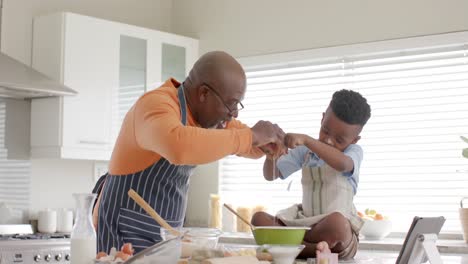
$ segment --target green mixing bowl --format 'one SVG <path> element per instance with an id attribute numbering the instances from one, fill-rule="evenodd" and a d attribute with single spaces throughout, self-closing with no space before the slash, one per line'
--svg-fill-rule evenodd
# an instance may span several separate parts
<path id="1" fill-rule="evenodd" d="M 258 245 L 271 244 L 296 245 L 300 245 L 302 242 L 306 231 L 311 229 L 310 227 L 280 226 L 256 226 L 253 230 L 255 240 Z"/>

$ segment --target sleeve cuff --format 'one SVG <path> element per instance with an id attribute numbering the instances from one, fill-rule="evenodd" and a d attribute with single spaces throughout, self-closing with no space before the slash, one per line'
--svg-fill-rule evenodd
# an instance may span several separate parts
<path id="1" fill-rule="evenodd" d="M 242 128 L 244 129 L 239 129 L 237 130 L 238 142 L 238 148 L 236 154 L 238 154 L 247 153 L 251 151 L 252 145 L 252 132 L 250 128 Z"/>

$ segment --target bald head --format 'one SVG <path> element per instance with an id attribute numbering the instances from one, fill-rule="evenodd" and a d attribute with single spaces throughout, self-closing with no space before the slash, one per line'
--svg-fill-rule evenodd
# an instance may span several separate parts
<path id="1" fill-rule="evenodd" d="M 221 93 L 227 92 L 226 89 L 230 89 L 241 86 L 245 88 L 245 84 L 246 80 L 245 73 L 241 65 L 230 55 L 222 51 L 213 51 L 205 54 L 197 60 L 189 74 L 189 78 L 193 85 L 194 86 L 198 86 L 204 83 L 208 83 L 208 84 L 218 88 Z"/>
<path id="2" fill-rule="evenodd" d="M 209 128 L 224 127 L 226 123 L 237 116 L 240 103 L 244 98 L 246 90 L 246 78 L 245 73 L 241 65 L 231 56 L 225 52 L 219 51 L 213 51 L 205 54 L 197 60 L 185 81 L 184 86 L 187 92 L 188 102 L 191 111 L 195 119 L 202 127 Z"/>

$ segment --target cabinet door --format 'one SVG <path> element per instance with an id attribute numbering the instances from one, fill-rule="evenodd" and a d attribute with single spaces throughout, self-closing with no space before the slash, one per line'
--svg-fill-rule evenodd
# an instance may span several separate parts
<path id="1" fill-rule="evenodd" d="M 148 89 L 152 89 L 156 88 L 168 79 L 172 77 L 181 82 L 185 80 L 189 73 L 193 65 L 198 58 L 198 41 L 190 38 L 153 30 L 149 39 L 148 52 L 148 75 L 147 77 Z"/>
<path id="2" fill-rule="evenodd" d="M 162 81 L 164 81 L 171 77 L 172 77 L 179 81 L 184 81 L 196 60 L 198 59 L 198 41 L 184 37 L 180 36 L 173 36 L 167 36 L 162 39 L 161 46 L 161 77 Z"/>
<path id="3" fill-rule="evenodd" d="M 77 96 L 64 98 L 63 121 L 63 148 L 71 147 L 99 149 L 112 149 L 111 137 L 112 117 L 112 90 L 118 85 L 119 75 L 119 38 L 114 29 L 107 22 L 82 16 L 69 15 L 66 20 L 64 56 L 64 84 L 79 92 Z"/>
<path id="4" fill-rule="evenodd" d="M 116 91 L 116 97 L 113 103 L 113 143 L 118 135 L 123 119 L 130 108 L 143 93 L 149 90 L 155 89 L 160 86 L 163 82 L 172 77 L 179 81 L 183 81 L 197 58 L 198 52 L 198 41 L 196 40 L 167 33 L 152 30 L 137 28 L 130 26 L 121 26 L 119 36 L 120 40 L 119 79 L 119 85 Z"/>
<path id="5" fill-rule="evenodd" d="M 124 118 L 128 111 L 142 94 L 146 91 L 147 65 L 147 40 L 143 38 L 120 34 L 119 39 L 120 44 L 119 59 L 119 82 L 113 102 L 114 107 L 113 108 L 112 142 L 114 143 L 120 131 L 121 125 Z"/>

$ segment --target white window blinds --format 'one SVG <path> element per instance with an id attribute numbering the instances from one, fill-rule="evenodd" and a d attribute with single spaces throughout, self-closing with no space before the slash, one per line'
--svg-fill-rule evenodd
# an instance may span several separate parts
<path id="1" fill-rule="evenodd" d="M 369 54 L 365 49 L 338 57 L 296 61 L 288 61 L 286 55 L 276 64 L 249 63 L 246 67 L 248 85 L 244 109 L 240 114 L 240 120 L 251 126 L 261 119 L 278 123 L 285 132 L 305 133 L 317 139 L 322 116 L 334 92 L 341 89 L 351 89 L 359 92 L 366 97 L 372 109 L 372 116 L 361 134 L 362 138 L 358 143 L 365 149 L 355 204 L 358 210 L 372 208 L 390 217 L 394 226 L 393 231 L 407 231 L 414 216 L 445 216 L 444 232 L 457 232 L 461 230 L 458 217 L 459 200 L 464 196 L 468 196 L 468 160 L 463 158 L 461 154 L 464 145 L 459 135 L 468 135 L 468 53 L 466 42 L 453 45 L 389 51 Z M 266 182 L 262 177 L 263 159 L 251 160 L 232 156 L 222 160 L 220 164 L 220 194 L 228 200 L 254 204 L 266 203 L 271 213 L 301 201 L 300 171 L 285 181 Z"/>
<path id="2" fill-rule="evenodd" d="M 5 147 L 6 121 L 7 109 L 4 101 L 0 99 L 0 202 L 3 202 L 11 208 L 27 210 L 30 205 L 30 192 L 31 178 L 30 173 L 31 165 L 29 160 L 12 160 L 7 158 L 7 150 Z M 13 111 L 11 114 L 14 115 Z"/>

